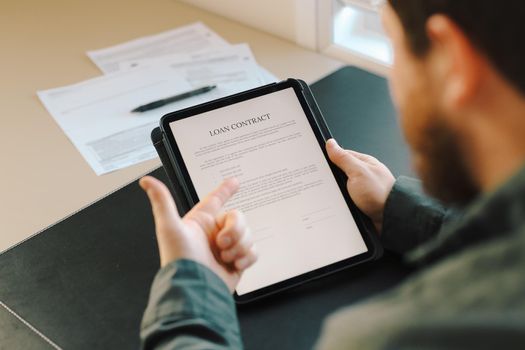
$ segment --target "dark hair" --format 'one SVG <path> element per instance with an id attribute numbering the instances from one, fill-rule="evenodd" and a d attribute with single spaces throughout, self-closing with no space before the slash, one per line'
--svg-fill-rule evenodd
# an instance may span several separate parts
<path id="1" fill-rule="evenodd" d="M 411 48 L 416 55 L 422 56 L 428 51 L 430 43 L 426 31 L 426 22 L 433 14 L 443 14 L 455 22 L 464 32 L 478 50 L 485 54 L 499 72 L 525 95 L 525 0 L 507 0 L 503 1 L 487 0 L 389 0 L 390 4 L 399 17 L 404 28 Z"/>

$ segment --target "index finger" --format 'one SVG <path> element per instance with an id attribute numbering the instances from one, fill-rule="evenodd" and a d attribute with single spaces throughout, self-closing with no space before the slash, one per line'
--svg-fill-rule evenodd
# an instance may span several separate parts
<path id="1" fill-rule="evenodd" d="M 217 188 L 210 193 L 202 200 L 193 207 L 190 213 L 195 212 L 200 212 L 208 214 L 214 216 L 218 214 L 224 205 L 237 191 L 239 187 L 238 179 L 233 178 L 228 178 L 221 183 Z"/>

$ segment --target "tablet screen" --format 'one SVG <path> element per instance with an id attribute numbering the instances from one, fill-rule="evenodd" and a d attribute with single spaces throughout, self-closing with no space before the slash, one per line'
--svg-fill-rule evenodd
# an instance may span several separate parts
<path id="1" fill-rule="evenodd" d="M 367 248 L 351 213 L 293 88 L 278 91 L 183 119 L 173 121 L 169 125 L 199 198 L 203 198 L 224 179 L 232 176 L 237 177 L 240 183 L 240 189 L 226 205 L 226 209 L 236 208 L 245 213 L 259 256 L 258 261 L 244 273 L 236 291 L 240 296 L 274 284 L 366 252 Z"/>

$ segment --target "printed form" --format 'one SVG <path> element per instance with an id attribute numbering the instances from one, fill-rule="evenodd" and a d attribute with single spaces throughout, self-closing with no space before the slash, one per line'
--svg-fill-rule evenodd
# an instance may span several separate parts
<path id="1" fill-rule="evenodd" d="M 176 54 L 185 54 L 206 51 L 212 49 L 228 46 L 230 45 L 222 38 L 203 24 L 199 22 L 157 34 L 136 39 L 110 47 L 102 49 L 86 52 L 90 58 L 99 68 L 105 74 L 119 71 L 119 64 L 122 62 L 152 58 L 156 58 L 163 55 Z"/>
<path id="2" fill-rule="evenodd" d="M 47 109 L 85 159 L 91 166 L 98 176 L 158 156 L 149 137 L 152 129 L 158 126 L 159 120 L 164 114 L 262 85 L 263 83 L 258 67 L 247 45 L 236 45 L 207 54 L 201 53 L 197 59 L 190 55 L 179 55 L 168 60 L 130 70 L 114 73 L 72 85 L 38 92 L 38 96 Z M 131 113 L 131 110 L 143 104 L 195 89 L 207 85 L 218 85 L 211 92 L 189 98 L 141 114 Z"/>
<path id="3" fill-rule="evenodd" d="M 258 65 L 247 45 L 231 45 L 202 23 L 195 23 L 158 34 L 140 38 L 103 49 L 91 51 L 87 54 L 106 76 L 101 77 L 68 86 L 37 92 L 39 98 L 70 140 L 97 174 L 102 175 L 158 156 L 149 138 L 152 129 L 156 127 L 161 116 L 172 111 L 259 86 L 278 80 L 273 75 Z M 217 90 L 138 115 L 129 112 L 140 105 L 205 86 L 218 85 Z"/>
<path id="4" fill-rule="evenodd" d="M 367 248 L 293 89 L 289 88 L 281 91 L 170 123 L 172 131 L 198 195 L 201 199 L 225 178 L 236 177 L 240 182 L 240 190 L 226 205 L 226 209 L 237 208 L 245 213 L 259 254 L 259 261 L 245 272 L 236 291 L 241 295 L 365 252 Z"/>

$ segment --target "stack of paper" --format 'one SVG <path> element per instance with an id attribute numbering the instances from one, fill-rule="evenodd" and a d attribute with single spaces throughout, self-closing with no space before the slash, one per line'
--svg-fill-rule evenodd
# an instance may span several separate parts
<path id="1" fill-rule="evenodd" d="M 188 26 L 88 53 L 88 55 L 106 75 L 72 85 L 38 92 L 41 101 L 75 146 L 98 175 L 120 169 L 157 156 L 149 137 L 151 130 L 158 125 L 160 117 L 167 113 L 272 82 L 278 80 L 257 64 L 247 44 L 230 45 L 207 27 L 200 23 Z M 217 85 L 217 88 L 207 93 L 176 102 L 144 113 L 130 113 L 133 108 L 153 101 L 186 92 L 207 85 Z"/>

